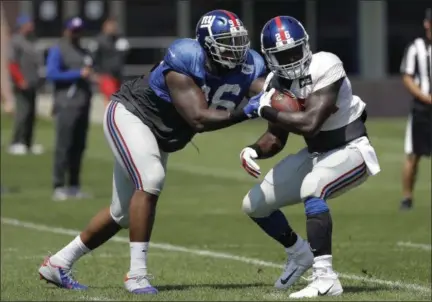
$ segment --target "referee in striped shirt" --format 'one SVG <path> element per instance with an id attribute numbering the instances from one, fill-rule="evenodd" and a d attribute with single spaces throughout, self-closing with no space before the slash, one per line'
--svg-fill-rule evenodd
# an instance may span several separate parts
<path id="1" fill-rule="evenodd" d="M 424 22 L 425 36 L 416 39 L 408 45 L 401 66 L 401 71 L 404 85 L 413 96 L 411 111 L 408 120 L 405 137 L 405 152 L 406 156 L 403 169 L 403 190 L 404 198 L 401 203 L 400 208 L 407 211 L 413 207 L 413 191 L 419 159 L 423 156 L 430 156 L 432 152 L 432 100 L 431 96 L 432 92 L 431 65 L 431 35 L 432 11 L 430 8 L 426 10 L 426 16 Z"/>

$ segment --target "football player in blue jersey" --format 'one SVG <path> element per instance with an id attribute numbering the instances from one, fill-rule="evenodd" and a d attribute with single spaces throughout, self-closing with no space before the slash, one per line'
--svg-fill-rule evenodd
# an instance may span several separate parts
<path id="1" fill-rule="evenodd" d="M 242 22 L 235 14 L 222 10 L 215 10 L 204 15 L 199 21 L 196 28 L 196 39 L 178 39 L 169 47 L 163 60 L 152 69 L 147 86 L 143 76 L 124 83 L 118 92 L 114 94 L 105 114 L 104 123 L 105 136 L 115 156 L 113 179 L 113 193 L 111 206 L 104 209 L 93 218 L 85 230 L 71 242 L 51 257 L 47 257 L 39 270 L 41 278 L 60 287 L 70 289 L 87 289 L 71 276 L 71 268 L 80 257 L 101 245 L 123 228 L 129 228 L 131 257 L 130 262 L 130 269 L 125 278 L 125 287 L 129 292 L 137 294 L 154 294 L 158 291 L 150 284 L 146 261 L 158 198 L 164 183 L 168 154 L 186 147 L 196 133 L 218 130 L 257 117 L 258 100 L 263 86 L 266 71 L 264 61 L 260 55 L 251 49 L 247 31 Z"/>

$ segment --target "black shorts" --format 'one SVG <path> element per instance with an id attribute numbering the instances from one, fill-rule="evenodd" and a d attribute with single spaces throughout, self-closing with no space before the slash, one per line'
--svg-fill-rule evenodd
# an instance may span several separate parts
<path id="1" fill-rule="evenodd" d="M 432 150 L 432 111 L 426 111 L 412 110 L 407 123 L 405 138 L 405 154 L 412 154 L 420 156 L 431 156 Z"/>

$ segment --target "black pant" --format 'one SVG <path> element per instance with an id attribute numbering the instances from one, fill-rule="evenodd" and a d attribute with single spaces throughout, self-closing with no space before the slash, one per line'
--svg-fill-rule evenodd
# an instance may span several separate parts
<path id="1" fill-rule="evenodd" d="M 80 186 L 80 173 L 83 154 L 85 149 L 89 123 L 89 107 L 73 108 L 66 107 L 56 110 L 55 117 L 56 137 L 54 159 L 53 182 L 54 188 L 63 187 L 66 185 L 66 179 L 68 175 L 68 178 L 67 186 Z"/>
<path id="2" fill-rule="evenodd" d="M 421 109 L 413 108 L 409 119 L 406 132 L 405 143 L 406 153 L 415 155 L 420 156 L 431 156 L 432 152 L 432 107 L 428 109 L 427 108 Z"/>
<path id="3" fill-rule="evenodd" d="M 15 120 L 14 131 L 12 139 L 12 144 L 23 144 L 31 148 L 33 142 L 33 138 L 36 110 L 36 89 L 31 88 L 26 90 L 15 90 L 16 102 L 16 111 Z"/>

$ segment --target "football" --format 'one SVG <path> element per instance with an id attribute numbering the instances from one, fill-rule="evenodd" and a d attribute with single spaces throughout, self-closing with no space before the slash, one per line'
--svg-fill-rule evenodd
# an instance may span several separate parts
<path id="1" fill-rule="evenodd" d="M 273 95 L 271 99 L 271 103 L 270 103 L 272 107 L 279 111 L 293 112 L 297 112 L 302 110 L 302 106 L 300 102 L 298 100 L 291 92 L 287 91 L 281 92 L 276 90 Z"/>

